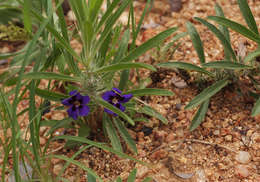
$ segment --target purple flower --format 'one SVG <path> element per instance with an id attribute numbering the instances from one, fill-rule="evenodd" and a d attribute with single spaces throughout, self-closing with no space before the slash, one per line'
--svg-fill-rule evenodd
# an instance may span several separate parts
<path id="1" fill-rule="evenodd" d="M 89 96 L 83 96 L 76 90 L 69 92 L 70 97 L 66 99 L 62 100 L 62 104 L 66 106 L 69 106 L 69 109 L 67 111 L 70 117 L 71 117 L 75 120 L 77 120 L 78 116 L 84 116 L 88 115 L 88 114 L 90 110 L 88 106 L 86 105 L 90 100 Z"/>
<path id="2" fill-rule="evenodd" d="M 133 96 L 132 94 L 128 94 L 124 95 L 120 94 L 122 93 L 121 90 L 117 89 L 118 88 L 113 88 L 112 90 L 105 92 L 102 96 L 102 98 L 111 104 L 119 109 L 123 112 L 125 111 L 125 107 L 121 104 L 124 103 L 125 103 L 129 101 Z M 105 108 L 104 111 L 115 116 L 117 116 L 117 114 L 108 109 Z"/>

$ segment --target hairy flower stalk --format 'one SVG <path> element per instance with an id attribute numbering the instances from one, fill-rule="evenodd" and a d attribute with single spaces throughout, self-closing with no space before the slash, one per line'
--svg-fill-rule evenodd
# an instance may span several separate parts
<path id="1" fill-rule="evenodd" d="M 102 98 L 106 101 L 119 109 L 123 112 L 125 111 L 125 107 L 121 104 L 124 103 L 125 103 L 129 101 L 133 96 L 134 95 L 130 94 L 122 95 L 122 91 L 116 88 L 111 89 L 113 90 L 107 91 L 102 95 Z M 115 116 L 117 116 L 117 114 L 108 109 L 105 108 L 104 111 Z"/>
<path id="2" fill-rule="evenodd" d="M 70 96 L 72 96 L 66 99 L 62 100 L 62 104 L 70 107 L 67 110 L 68 113 L 70 117 L 71 117 L 75 120 L 77 120 L 79 116 L 84 116 L 88 115 L 90 110 L 88 106 L 85 104 L 88 104 L 90 100 L 89 96 L 83 96 L 76 90 L 74 90 L 69 93 Z"/>

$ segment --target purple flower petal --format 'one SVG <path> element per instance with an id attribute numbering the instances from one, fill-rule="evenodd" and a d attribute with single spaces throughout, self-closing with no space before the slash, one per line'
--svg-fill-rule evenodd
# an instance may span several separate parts
<path id="1" fill-rule="evenodd" d="M 78 108 L 79 116 L 84 116 L 88 115 L 89 111 L 90 111 L 89 107 L 85 105 L 80 105 Z"/>
<path id="2" fill-rule="evenodd" d="M 111 102 L 114 96 L 115 97 L 117 94 L 113 91 L 105 91 L 107 92 L 103 93 L 102 98 L 108 102 Z"/>
<path id="3" fill-rule="evenodd" d="M 78 108 L 77 110 L 76 106 L 73 105 L 73 106 L 68 109 L 67 111 L 70 117 L 71 117 L 75 120 L 77 120 L 78 116 Z"/>
<path id="4" fill-rule="evenodd" d="M 74 91 L 69 92 L 70 97 L 71 96 L 75 95 L 78 91 L 76 90 L 72 90 Z"/>
<path id="5" fill-rule="evenodd" d="M 82 96 L 82 100 L 81 104 L 85 104 L 84 105 L 88 103 L 89 103 L 90 99 L 89 96 L 85 95 L 87 96 Z"/>
<path id="6" fill-rule="evenodd" d="M 132 94 L 128 94 L 121 96 L 123 99 L 120 99 L 119 102 L 121 103 L 125 103 L 129 101 L 133 96 Z"/>
<path id="7" fill-rule="evenodd" d="M 104 108 L 105 109 L 103 110 L 109 114 L 113 114 L 111 115 L 117 116 L 117 114 L 108 109 Z"/>
<path id="8" fill-rule="evenodd" d="M 68 106 L 72 106 L 73 104 L 73 99 L 72 98 L 69 98 L 62 100 L 62 104 Z"/>
<path id="9" fill-rule="evenodd" d="M 116 88 L 111 89 L 117 92 L 116 93 L 122 94 L 121 93 L 123 92 L 117 88 Z"/>
<path id="10" fill-rule="evenodd" d="M 126 108 L 120 103 L 117 103 L 115 106 L 123 112 L 124 112 Z"/>

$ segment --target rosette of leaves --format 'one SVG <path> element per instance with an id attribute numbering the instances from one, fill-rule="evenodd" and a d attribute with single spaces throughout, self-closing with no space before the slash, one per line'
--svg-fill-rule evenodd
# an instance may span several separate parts
<path id="1" fill-rule="evenodd" d="M 195 65 L 190 63 L 177 61 L 173 62 L 161 63 L 157 66 L 170 68 L 169 67 L 198 72 L 204 79 L 213 81 L 214 83 L 210 86 L 206 88 L 186 105 L 185 109 L 191 109 L 199 105 L 199 107 L 191 123 L 190 128 L 191 131 L 197 128 L 204 119 L 208 109 L 210 98 L 230 83 L 238 84 L 239 77 L 247 75 L 253 79 L 253 74 L 259 74 L 259 63 L 253 60 L 260 54 L 259 50 L 249 54 L 243 59 L 237 55 L 231 45 L 228 27 L 240 33 L 246 37 L 260 44 L 260 37 L 257 29 L 256 24 L 246 0 L 238 0 L 239 7 L 248 25 L 249 29 L 239 24 L 225 18 L 223 11 L 217 3 L 215 8 L 217 16 L 212 16 L 208 17 L 209 20 L 213 20 L 220 24 L 218 28 L 216 26 L 204 19 L 196 17 L 194 19 L 207 27 L 220 41 L 224 49 L 225 58 L 222 60 L 206 62 L 205 57 L 203 44 L 197 31 L 193 24 L 189 22 L 186 23 L 186 27 L 198 56 L 200 61 L 200 65 Z M 259 105 L 259 98 L 252 111 L 252 115 L 254 116 L 260 112 Z M 255 81 L 256 84 L 260 85 Z"/>

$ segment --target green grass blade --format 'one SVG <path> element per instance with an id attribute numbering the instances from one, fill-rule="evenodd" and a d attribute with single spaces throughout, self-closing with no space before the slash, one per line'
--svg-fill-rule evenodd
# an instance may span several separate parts
<path id="1" fill-rule="evenodd" d="M 96 70 L 95 72 L 101 73 L 102 72 L 107 72 L 118 71 L 127 69 L 136 68 L 143 68 L 148 69 L 152 71 L 156 71 L 156 69 L 151 65 L 143 63 L 118 63 L 116 64 L 115 64 L 107 66 L 102 67 Z"/>
<path id="2" fill-rule="evenodd" d="M 201 104 L 205 101 L 207 100 L 218 92 L 230 82 L 226 79 L 222 79 L 224 80 L 221 80 L 215 83 L 209 87 L 205 89 L 191 101 L 185 106 L 185 109 L 191 109 Z"/>
<path id="3" fill-rule="evenodd" d="M 143 54 L 147 51 L 156 46 L 173 33 L 178 29 L 174 27 L 164 31 L 155 36 L 144 43 L 130 52 L 128 56 L 125 57 L 121 60 L 118 62 L 126 62 L 131 61 L 137 58 Z"/>
<path id="4" fill-rule="evenodd" d="M 36 88 L 35 90 L 35 94 L 43 98 L 51 101 L 55 101 L 59 102 L 63 99 L 67 97 L 66 95 L 59 93 L 53 92 L 48 90 Z"/>
<path id="5" fill-rule="evenodd" d="M 204 51 L 203 44 L 197 31 L 195 27 L 194 27 L 192 23 L 188 22 L 186 23 L 186 27 L 192 41 L 194 47 L 196 51 L 200 61 L 200 63 L 205 63 L 205 56 Z"/>
<path id="6" fill-rule="evenodd" d="M 149 177 L 147 177 L 141 182 L 150 182 L 154 179 L 153 178 Z"/>
<path id="7" fill-rule="evenodd" d="M 117 114 L 121 117 L 127 121 L 132 125 L 134 125 L 135 124 L 133 120 L 126 114 L 119 109 L 115 107 L 109 103 L 100 98 L 96 98 L 96 100 L 95 101 L 100 105 L 112 111 Z"/>
<path id="8" fill-rule="evenodd" d="M 255 50 L 257 51 L 251 52 L 244 58 L 244 63 L 246 63 L 250 62 L 259 56 L 260 56 L 260 50 Z"/>
<path id="9" fill-rule="evenodd" d="M 214 61 L 216 62 L 211 62 L 203 64 L 202 66 L 206 68 L 213 68 L 228 69 L 234 70 L 245 69 L 253 69 L 253 67 L 246 65 L 236 62 L 224 61 Z"/>
<path id="10" fill-rule="evenodd" d="M 225 18 L 216 16 L 209 16 L 208 19 L 212 20 L 224 26 L 228 27 L 237 32 L 243 35 L 249 39 L 254 41 L 258 43 L 259 45 L 260 43 L 260 36 L 249 29 L 248 29 L 244 26 L 240 24 Z"/>
<path id="11" fill-rule="evenodd" d="M 152 95 L 167 96 L 173 96 L 174 94 L 173 92 L 163 89 L 147 88 L 143 89 L 140 89 L 130 90 L 126 92 L 123 93 L 126 94 L 130 94 L 130 93 L 134 95 L 132 96 L 141 96 Z"/>
<path id="12" fill-rule="evenodd" d="M 161 63 L 157 64 L 157 66 L 167 68 L 177 68 L 186 70 L 195 71 L 196 71 L 200 73 L 206 74 L 212 77 L 214 77 L 214 74 L 213 74 L 202 68 L 198 66 L 194 65 L 190 63 L 183 62 L 175 61 L 177 62 L 173 62 Z"/>
<path id="13" fill-rule="evenodd" d="M 230 35 L 227 27 L 222 25 L 220 25 L 219 28 L 220 30 L 223 34 L 227 40 L 229 43 L 230 41 Z M 215 9 L 216 15 L 221 17 L 225 18 L 224 12 L 223 11 L 221 7 L 217 2 L 215 5 Z"/>
<path id="14" fill-rule="evenodd" d="M 240 10 L 241 11 L 244 18 L 248 26 L 254 33 L 259 34 L 257 26 L 253 15 L 248 4 L 247 0 L 237 0 Z"/>
<path id="15" fill-rule="evenodd" d="M 151 107 L 147 106 L 145 106 L 137 110 L 137 112 L 142 113 L 143 113 L 152 117 L 154 117 L 158 119 L 164 123 L 165 124 L 169 123 L 168 122 L 168 120 L 161 114 L 157 111 Z"/>
<path id="16" fill-rule="evenodd" d="M 200 106 L 198 110 L 192 120 L 189 130 L 192 131 L 196 129 L 201 123 L 204 119 L 208 109 L 210 99 L 209 99 L 205 101 L 200 105 Z"/>
<path id="17" fill-rule="evenodd" d="M 260 113 L 260 99 L 259 97 L 255 104 L 252 110 L 251 116 L 254 116 L 252 117 L 259 115 Z"/>
<path id="18" fill-rule="evenodd" d="M 116 129 L 114 127 L 112 122 L 111 121 L 108 117 L 106 113 L 104 113 L 103 118 L 103 125 L 105 129 L 109 139 L 110 139 L 113 149 L 118 151 L 121 152 L 123 151 L 120 141 L 120 138 L 118 137 Z"/>
<path id="19" fill-rule="evenodd" d="M 217 29 L 214 25 L 210 23 L 205 20 L 196 17 L 195 20 L 196 20 L 208 27 L 218 38 L 221 42 L 223 46 L 224 50 L 228 51 L 228 53 L 233 57 L 231 58 L 235 61 L 237 61 L 237 59 L 235 53 L 232 48 L 230 42 L 225 38 L 224 34 L 222 34 L 220 30 Z"/>
<path id="20" fill-rule="evenodd" d="M 56 158 L 57 158 L 65 161 L 75 165 L 86 171 L 96 178 L 97 180 L 98 178 L 99 182 L 103 182 L 103 180 L 96 174 L 95 173 L 95 172 L 91 170 L 92 169 L 86 167 L 86 166 L 79 162 L 68 157 L 60 155 L 52 155 L 49 157 Z"/>
<path id="21" fill-rule="evenodd" d="M 133 151 L 136 155 L 137 154 L 137 150 L 135 142 L 130 135 L 125 127 L 123 123 L 120 119 L 113 119 L 113 121 L 119 132 L 122 137 L 128 145 Z"/>
<path id="22" fill-rule="evenodd" d="M 60 139 L 64 139 L 71 140 L 83 143 L 88 143 L 86 144 L 92 145 L 103 150 L 105 150 L 117 155 L 118 156 L 122 158 L 130 159 L 131 160 L 147 166 L 151 166 L 149 164 L 142 161 L 138 160 L 133 157 L 130 156 L 126 154 L 115 150 L 111 148 L 106 145 L 96 142 L 89 140 L 83 137 L 73 136 L 61 135 L 63 136 L 57 136 L 52 139 L 53 140 L 58 139 L 56 140 Z"/>
<path id="23" fill-rule="evenodd" d="M 127 180 L 127 182 L 135 182 L 137 170 L 136 168 L 131 171 Z"/>
<path id="24" fill-rule="evenodd" d="M 128 28 L 124 33 L 122 38 L 120 42 L 119 43 L 119 47 L 117 52 L 112 62 L 113 63 L 117 63 L 125 54 L 127 52 L 129 40 L 130 40 L 130 31 Z"/>
<path id="25" fill-rule="evenodd" d="M 23 79 L 42 80 L 40 79 L 53 80 L 70 81 L 75 81 L 75 82 L 79 81 L 80 78 L 76 77 L 72 77 L 67 75 L 61 74 L 50 72 L 30 72 L 32 73 L 28 73 L 23 75 Z"/>
<path id="26" fill-rule="evenodd" d="M 23 20 L 24 26 L 27 31 L 31 33 L 32 31 L 32 23 L 31 18 L 30 11 L 32 7 L 32 4 L 31 0 L 24 0 L 24 4 L 23 11 L 24 18 Z"/>

